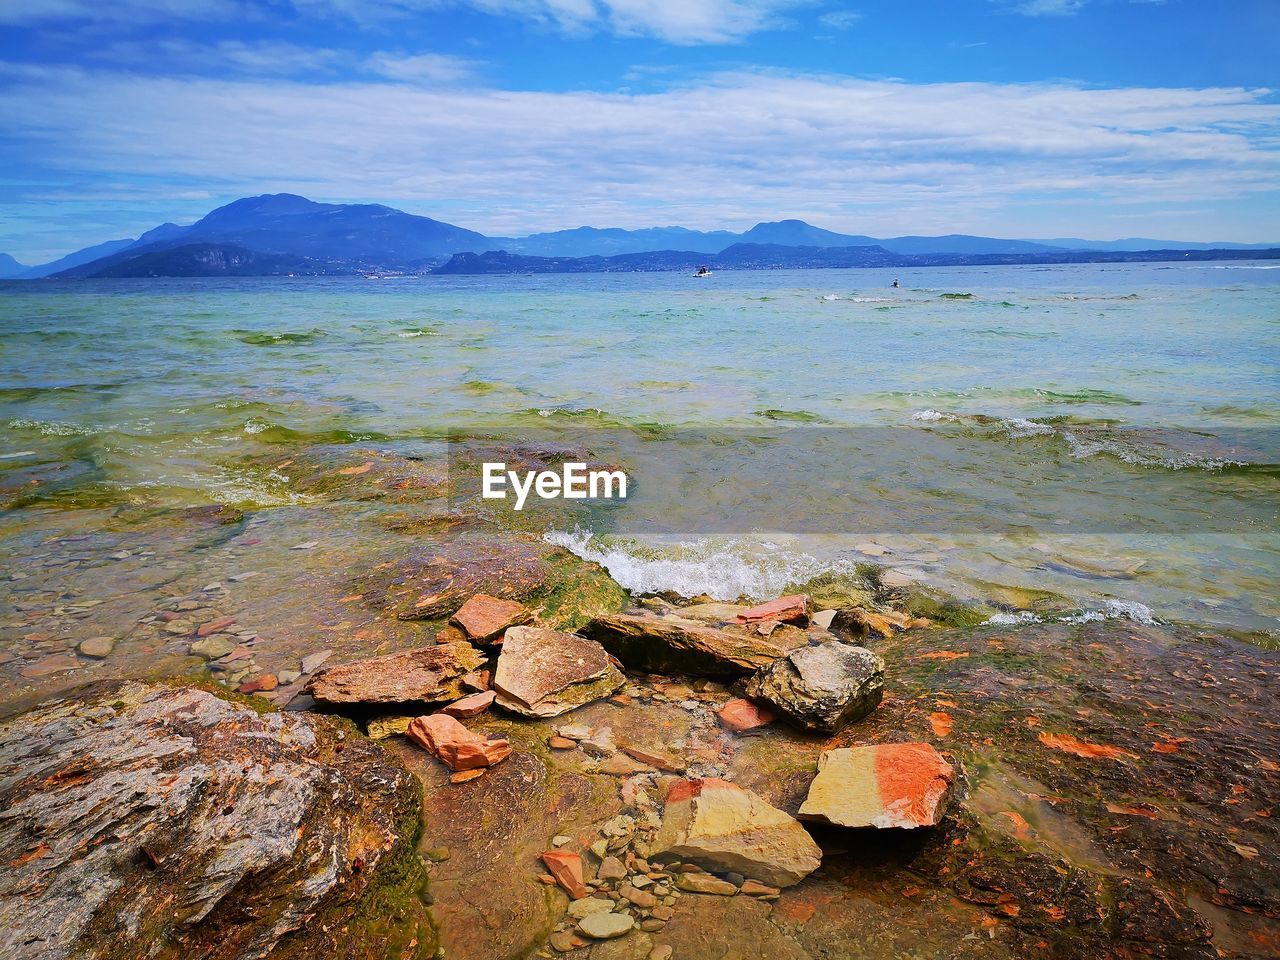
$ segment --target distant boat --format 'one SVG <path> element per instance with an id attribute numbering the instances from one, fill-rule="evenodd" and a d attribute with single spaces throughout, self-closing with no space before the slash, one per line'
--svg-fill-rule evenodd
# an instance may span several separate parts
<path id="1" fill-rule="evenodd" d="M 699 278 L 711 276 L 712 272 L 707 265 L 700 265 L 694 275 L 694 276 Z"/>

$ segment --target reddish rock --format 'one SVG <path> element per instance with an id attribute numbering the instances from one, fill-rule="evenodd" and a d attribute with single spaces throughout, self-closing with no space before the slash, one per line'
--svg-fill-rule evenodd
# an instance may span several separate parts
<path id="1" fill-rule="evenodd" d="M 466 770 L 455 773 L 450 776 L 450 784 L 458 784 L 470 781 L 478 778 L 482 776 L 487 772 L 487 768 L 477 768 Z"/>
<path id="2" fill-rule="evenodd" d="M 483 644 L 495 642 L 510 627 L 528 623 L 533 619 L 532 614 L 524 605 L 514 601 L 501 599 L 485 594 L 477 594 L 466 601 L 451 618 L 450 624 L 459 629 L 472 641 Z"/>
<path id="3" fill-rule="evenodd" d="M 620 614 L 597 618 L 584 629 L 585 634 L 603 645 L 607 651 L 629 667 L 652 672 L 701 676 L 732 677 L 747 674 L 784 656 L 787 650 L 772 638 L 762 638 L 739 626 L 721 629 L 675 616 L 660 617 L 647 615 Z"/>
<path id="4" fill-rule="evenodd" d="M 33 679 L 78 668 L 81 663 L 73 656 L 62 654 L 55 654 L 40 659 L 21 670 L 21 674 L 24 678 Z"/>
<path id="5" fill-rule="evenodd" d="M 735 619 L 740 623 L 771 621 L 783 623 L 808 623 L 811 605 L 809 596 L 801 594 L 781 597 L 748 609 L 737 615 Z"/>
<path id="6" fill-rule="evenodd" d="M 491 689 L 491 671 L 487 669 L 468 673 L 461 678 L 461 682 L 464 688 L 478 692 L 483 692 Z"/>
<path id="7" fill-rule="evenodd" d="M 227 627 L 232 625 L 236 622 L 235 618 L 227 616 L 208 621 L 200 625 L 196 631 L 197 637 L 205 637 L 223 630 Z"/>
<path id="8" fill-rule="evenodd" d="M 240 684 L 237 691 L 243 694 L 248 694 L 261 691 L 266 692 L 275 690 L 279 685 L 278 678 L 273 674 L 267 673 L 251 678 Z"/>
<path id="9" fill-rule="evenodd" d="M 941 820 L 954 778 L 953 766 L 932 746 L 924 743 L 894 743 L 830 750 L 820 754 L 817 775 L 799 812 L 800 818 L 848 827 L 911 828 L 934 826 Z"/>
<path id="10" fill-rule="evenodd" d="M 632 758 L 664 772 L 677 773 L 683 772 L 684 767 L 676 761 L 666 756 L 645 751 L 641 749 L 625 745 L 621 745 L 620 749 Z"/>
<path id="11" fill-rule="evenodd" d="M 507 758 L 511 752 L 509 742 L 504 739 L 488 740 L 470 731 L 453 717 L 441 713 L 415 719 L 409 726 L 406 735 L 436 757 L 453 771 L 460 771 L 493 766 Z"/>
<path id="12" fill-rule="evenodd" d="M 476 716 L 486 711 L 494 701 L 496 694 L 492 691 L 486 691 L 468 696 L 443 708 L 439 713 L 461 719 Z"/>
<path id="13" fill-rule="evenodd" d="M 582 862 L 580 854 L 560 850 L 542 852 L 541 857 L 542 861 L 561 887 L 575 900 L 587 897 L 591 893 L 585 885 Z"/>
<path id="14" fill-rule="evenodd" d="M 484 655 L 468 644 L 446 644 L 422 648 L 328 668 L 316 675 L 306 687 L 318 703 L 331 704 L 372 703 L 442 703 L 455 701 L 464 696 L 462 677 L 484 663 Z"/>
<path id="15" fill-rule="evenodd" d="M 558 750 L 566 750 L 575 748 L 577 745 L 576 741 L 562 736 L 554 735 L 547 739 L 548 747 Z"/>
<path id="16" fill-rule="evenodd" d="M 777 717 L 769 709 L 744 698 L 735 698 L 728 702 L 716 713 L 722 724 L 731 731 L 741 733 L 760 727 L 772 722 Z"/>

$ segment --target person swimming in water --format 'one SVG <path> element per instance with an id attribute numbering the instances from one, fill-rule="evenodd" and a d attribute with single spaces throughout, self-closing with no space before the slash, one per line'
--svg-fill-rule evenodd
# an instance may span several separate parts
<path id="1" fill-rule="evenodd" d="M 891 287 L 894 288 L 899 288 L 900 286 L 899 280 L 895 278 L 892 282 Z"/>

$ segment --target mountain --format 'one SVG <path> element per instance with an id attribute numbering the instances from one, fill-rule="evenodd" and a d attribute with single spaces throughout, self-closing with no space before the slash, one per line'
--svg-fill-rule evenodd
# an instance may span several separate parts
<path id="1" fill-rule="evenodd" d="M 1112 251 L 1071 250 L 989 254 L 959 253 L 899 254 L 877 245 L 824 247 L 737 243 L 710 257 L 695 251 L 663 251 L 607 257 L 559 258 L 533 257 L 502 251 L 455 254 L 447 263 L 431 271 L 437 275 L 579 273 L 657 271 L 692 271 L 703 262 L 714 269 L 787 269 L 884 267 L 917 268 L 940 266 L 1198 261 L 1262 258 L 1280 260 L 1280 247 L 1258 251 L 1220 250 L 1195 251 L 1181 250 Z"/>
<path id="2" fill-rule="evenodd" d="M 329 272 L 323 262 L 299 256 L 262 253 L 231 245 L 196 243 L 155 250 L 122 259 L 86 276 L 98 278 L 257 276 L 275 276 L 297 274 L 315 275 Z M 350 273 L 350 269 L 339 266 L 331 272 Z"/>
<path id="3" fill-rule="evenodd" d="M 569 256 L 606 256 L 667 250 L 685 250 L 713 254 L 738 240 L 740 236 L 728 231 L 703 232 L 674 226 L 629 230 L 618 228 L 596 228 L 584 226 L 574 229 L 535 234 L 520 238 L 489 238 L 490 249 L 499 248 L 513 253 L 546 257 Z"/>
<path id="4" fill-rule="evenodd" d="M 743 243 L 789 246 L 832 247 L 877 245 L 880 241 L 870 237 L 844 235 L 813 226 L 802 220 L 789 219 L 775 222 L 761 222 L 739 236 L 736 241 Z"/>
<path id="5" fill-rule="evenodd" d="M 22 278 L 40 278 L 52 275 L 107 256 L 133 245 L 136 241 L 131 238 L 109 241 L 74 252 L 54 261 L 29 268 L 22 274 Z"/>
<path id="6" fill-rule="evenodd" d="M 896 253 L 918 255 L 941 254 L 1006 254 L 1039 253 L 1065 249 L 1061 246 L 1054 246 L 1039 242 L 1020 240 L 1008 240 L 977 236 L 952 234 L 939 237 L 905 236 L 876 241 L 887 249 Z M 1144 249 L 1154 249 L 1157 247 L 1149 246 Z"/>
<path id="7" fill-rule="evenodd" d="M 0 253 L 0 279 L 6 279 L 20 277 L 30 268 L 20 263 L 8 254 Z"/>
<path id="8" fill-rule="evenodd" d="M 1272 243 L 1200 242 L 1166 241 L 1147 238 L 1128 238 L 1111 241 L 1093 241 L 1075 238 L 1064 238 L 1032 241 L 1060 248 L 1089 250 L 1130 251 L 1158 249 L 1201 250 L 1220 249 L 1257 250 L 1273 248 L 1280 244 Z"/>

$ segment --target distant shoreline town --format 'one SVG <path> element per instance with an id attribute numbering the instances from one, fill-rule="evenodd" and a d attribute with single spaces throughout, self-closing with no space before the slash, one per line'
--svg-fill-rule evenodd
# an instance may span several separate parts
<path id="1" fill-rule="evenodd" d="M 491 237 L 450 224 L 374 204 L 324 204 L 287 193 L 240 199 L 215 210 L 188 227 L 166 222 L 136 238 L 107 241 L 39 266 L 28 266 L 0 253 L 0 279 L 69 279 L 151 277 L 524 274 L 785 269 L 1148 262 L 1280 259 L 1280 244 L 1193 243 L 1137 238 L 1116 241 L 1003 239 L 968 235 L 908 236 L 883 239 L 831 232 L 799 220 L 765 221 L 742 233 L 669 227 L 632 230 L 587 227 L 520 237 Z"/>

